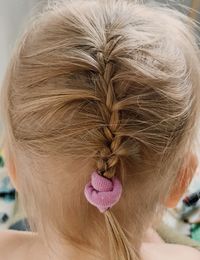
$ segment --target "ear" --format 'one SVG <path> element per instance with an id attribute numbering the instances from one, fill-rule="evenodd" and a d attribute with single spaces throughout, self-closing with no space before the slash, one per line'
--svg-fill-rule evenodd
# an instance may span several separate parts
<path id="1" fill-rule="evenodd" d="M 184 159 L 186 160 L 184 165 L 179 172 L 179 173 L 175 182 L 175 184 L 171 192 L 170 191 L 170 195 L 167 200 L 166 205 L 169 208 L 175 208 L 177 204 L 180 200 L 183 195 L 186 191 L 188 187 L 191 182 L 196 170 L 198 164 L 198 160 L 196 155 L 192 153 L 191 153 Z"/>
<path id="2" fill-rule="evenodd" d="M 16 188 L 14 189 L 18 190 L 17 187 L 17 177 L 15 163 L 14 157 L 11 153 L 9 148 L 8 145 L 4 145 L 3 152 L 5 163 L 6 167 L 8 171 L 7 171 L 10 178 L 12 185 Z"/>

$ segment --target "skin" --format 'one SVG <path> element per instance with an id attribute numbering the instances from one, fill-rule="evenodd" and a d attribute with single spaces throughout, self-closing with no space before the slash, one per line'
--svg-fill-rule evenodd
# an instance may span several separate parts
<path id="1" fill-rule="evenodd" d="M 59 252 L 57 255 L 53 254 L 44 244 L 37 233 L 30 232 L 8 231 L 0 232 L 0 259 L 9 260 L 26 260 L 28 255 L 29 260 L 69 260 L 80 260 L 84 259 L 91 260 L 97 260 L 97 257 L 91 256 L 88 253 L 80 251 L 76 248 L 74 248 L 70 245 L 66 245 L 65 249 L 54 241 L 49 241 L 54 247 L 54 252 Z M 141 247 L 141 254 L 142 260 L 161 260 L 161 255 L 163 260 L 169 260 L 173 259 L 180 260 L 200 260 L 200 252 L 195 249 L 185 246 L 165 243 L 153 228 L 149 228 L 146 233 L 144 240 Z M 178 176 L 182 181 L 178 181 L 174 186 L 166 203 L 166 207 L 171 208 L 175 207 L 190 183 L 197 167 L 198 162 L 197 157 L 193 154 L 189 154 L 187 158 L 187 163 L 180 171 Z M 14 160 L 9 155 L 7 150 L 5 149 L 6 162 L 9 174 L 13 184 L 18 188 Z"/>

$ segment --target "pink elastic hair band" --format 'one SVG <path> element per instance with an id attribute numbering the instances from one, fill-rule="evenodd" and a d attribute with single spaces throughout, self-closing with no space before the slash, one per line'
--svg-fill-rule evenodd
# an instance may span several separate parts
<path id="1" fill-rule="evenodd" d="M 89 202 L 90 203 L 98 208 L 100 212 L 104 212 L 110 208 L 119 201 L 122 191 L 122 185 L 118 178 L 114 177 L 111 179 L 106 178 L 102 176 L 96 171 L 94 171 L 91 176 L 91 178 L 90 182 L 86 184 L 84 191 L 84 193 L 86 198 Z"/>

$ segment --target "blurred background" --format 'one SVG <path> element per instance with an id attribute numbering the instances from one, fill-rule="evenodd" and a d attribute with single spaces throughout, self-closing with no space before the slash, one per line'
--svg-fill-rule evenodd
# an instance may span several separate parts
<path id="1" fill-rule="evenodd" d="M 28 14 L 32 8 L 36 5 L 38 1 L 36 0 L 0 0 L 0 55 L 0 81 L 2 80 L 6 65 L 9 58 L 9 55 L 12 48 L 19 32 L 21 29 L 22 25 L 25 21 Z"/>
<path id="2" fill-rule="evenodd" d="M 34 13 L 41 9 L 43 5 L 48 3 L 49 0 L 0 0 L 0 74 L 0 84 L 1 84 L 10 55 L 12 49 L 20 32 L 24 28 L 29 17 Z M 17 197 L 14 189 L 11 184 L 7 175 L 7 171 L 4 165 L 4 163 L 2 151 L 0 151 L 0 223 L 0 230 L 9 228 L 16 229 L 26 229 L 27 227 L 22 220 L 24 219 L 24 214 L 17 200 Z M 165 221 L 171 226 L 183 234 L 189 236 L 200 243 L 200 203 L 189 209 L 185 208 L 181 202 L 176 209 L 166 212 Z M 157 0 L 156 2 L 164 3 L 180 10 L 200 22 L 200 17 L 198 13 L 200 10 L 200 0 L 181 0 L 177 1 L 173 0 Z M 198 173 L 191 186 L 189 192 L 200 190 L 200 170 L 198 169 Z M 152 0 L 144 0 L 144 2 L 152 2 Z"/>

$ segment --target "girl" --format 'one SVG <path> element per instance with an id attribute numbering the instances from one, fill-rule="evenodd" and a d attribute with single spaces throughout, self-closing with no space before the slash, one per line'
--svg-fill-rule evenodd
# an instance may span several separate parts
<path id="1" fill-rule="evenodd" d="M 102 0 L 56 2 L 33 20 L 20 40 L 9 64 L 3 86 L 2 97 L 2 106 L 5 128 L 5 145 L 7 164 L 11 178 L 22 199 L 33 233 L 19 233 L 7 232 L 1 235 L 1 259 L 74 260 L 85 259 L 140 260 L 172 260 L 200 260 L 200 254 L 197 250 L 186 246 L 165 243 L 152 228 L 157 223 L 166 207 L 174 207 L 186 189 L 191 180 L 196 168 L 196 159 L 194 151 L 199 119 L 200 78 L 199 67 L 199 51 L 195 34 L 195 24 L 184 15 L 176 11 L 162 6 L 143 4 L 137 1 L 115 0 Z"/>

